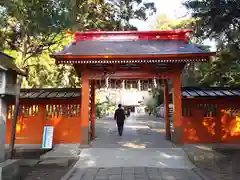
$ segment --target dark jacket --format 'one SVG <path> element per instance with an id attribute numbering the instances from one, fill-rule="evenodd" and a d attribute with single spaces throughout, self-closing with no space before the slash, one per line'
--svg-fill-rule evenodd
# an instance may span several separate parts
<path id="1" fill-rule="evenodd" d="M 114 118 L 117 122 L 118 123 L 124 123 L 125 117 L 125 113 L 123 109 L 121 108 L 117 108 L 119 109 L 116 109 L 114 116 Z"/>

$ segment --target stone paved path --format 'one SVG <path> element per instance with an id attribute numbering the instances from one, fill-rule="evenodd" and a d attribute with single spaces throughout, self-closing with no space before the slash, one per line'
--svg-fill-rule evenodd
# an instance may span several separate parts
<path id="1" fill-rule="evenodd" d="M 209 180 L 240 180 L 240 170 L 239 166 L 240 162 L 240 154 L 239 149 L 234 149 L 234 147 L 230 147 L 222 144 L 218 145 L 210 144 L 205 145 L 201 145 L 187 144 L 189 145 L 184 145 L 184 149 L 186 153 L 187 153 L 190 159 L 195 165 L 198 169 L 197 169 L 202 175 L 207 176 Z M 215 150 L 211 148 L 216 148 Z"/>
<path id="2" fill-rule="evenodd" d="M 149 180 L 203 180 L 195 174 L 191 169 L 195 167 L 188 159 L 182 148 L 174 148 L 171 142 L 166 141 L 164 137 L 164 122 L 156 120 L 156 118 L 146 116 L 144 117 L 135 117 L 133 116 L 126 120 L 123 137 L 117 135 L 115 122 L 111 118 L 106 118 L 97 122 L 96 127 L 96 132 L 97 136 L 96 140 L 92 143 L 92 147 L 83 149 L 79 156 L 80 159 L 73 169 L 68 180 Z"/>
<path id="3" fill-rule="evenodd" d="M 119 167 L 117 168 L 83 168 L 78 170 L 74 172 L 70 178 L 70 180 L 202 180 L 200 177 L 196 175 L 193 171 L 184 169 L 185 170 L 173 169 L 158 168 L 140 167 Z"/>

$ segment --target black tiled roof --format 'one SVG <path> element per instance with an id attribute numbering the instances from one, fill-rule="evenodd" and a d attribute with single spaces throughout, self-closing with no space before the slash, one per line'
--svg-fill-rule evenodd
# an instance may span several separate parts
<path id="1" fill-rule="evenodd" d="M 81 88 L 46 88 L 44 89 L 21 89 L 20 94 L 20 98 L 23 99 L 60 99 L 75 98 L 80 97 Z"/>
<path id="2" fill-rule="evenodd" d="M 181 40 L 123 40 L 119 41 L 101 40 L 102 41 L 96 40 L 85 40 L 69 44 L 64 50 L 53 55 L 110 55 L 131 55 L 150 54 L 148 55 L 157 54 L 185 54 L 206 53 L 208 52 L 201 49 L 195 44 L 187 44 Z"/>
<path id="3" fill-rule="evenodd" d="M 223 87 L 209 87 L 205 88 L 197 87 L 183 87 L 182 90 L 182 96 L 185 97 L 233 97 L 240 96 L 240 86 L 239 88 Z"/>
<path id="4" fill-rule="evenodd" d="M 20 98 L 23 99 L 60 99 L 77 98 L 81 96 L 81 89 L 79 88 L 46 88 L 44 89 L 21 89 Z M 209 87 L 205 88 L 197 87 L 183 87 L 182 90 L 182 96 L 185 97 L 234 97 L 239 96 L 240 98 L 240 88 L 220 87 Z"/>

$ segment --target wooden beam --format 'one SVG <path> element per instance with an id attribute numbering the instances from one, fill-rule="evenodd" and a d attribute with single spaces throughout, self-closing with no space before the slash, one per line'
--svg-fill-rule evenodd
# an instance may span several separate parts
<path id="1" fill-rule="evenodd" d="M 133 72 L 129 71 L 127 72 L 121 71 L 123 72 L 116 72 L 115 74 L 111 74 L 109 75 L 111 79 L 126 79 L 124 80 L 131 79 L 133 80 L 138 79 L 152 79 L 154 77 L 158 79 L 158 78 L 161 79 L 170 78 L 174 75 L 171 73 L 164 73 L 166 72 L 159 73 L 153 74 L 155 73 L 145 72 Z M 91 74 L 89 78 L 92 79 L 99 80 L 104 78 L 105 77 L 104 73 L 102 73 L 91 71 Z"/>
<path id="2" fill-rule="evenodd" d="M 72 63 L 76 63 L 74 61 L 80 61 L 80 63 L 83 62 L 87 62 L 99 60 L 103 61 L 110 60 L 126 61 L 127 60 L 140 60 L 138 61 L 145 60 L 171 60 L 190 59 L 201 59 L 208 58 L 212 56 L 214 56 L 217 54 L 214 52 L 208 52 L 206 53 L 194 53 L 174 54 L 142 54 L 122 55 L 114 55 L 110 54 L 100 55 L 50 55 L 51 58 L 55 58 L 58 62 L 58 60 L 64 61 L 69 60 L 73 61 Z M 192 60 L 188 61 L 191 62 L 191 61 Z"/>
<path id="3" fill-rule="evenodd" d="M 75 70 L 80 78 L 82 75 L 82 73 L 85 69 L 86 71 L 86 65 L 85 64 L 79 65 L 75 64 L 73 65 L 75 69 Z"/>
<path id="4" fill-rule="evenodd" d="M 154 78 L 161 79 L 172 78 L 174 73 L 181 73 L 184 67 L 185 63 L 181 63 L 179 64 L 164 64 L 164 68 L 158 67 L 160 68 L 157 68 L 158 64 L 146 64 L 138 65 L 139 69 L 135 69 L 130 67 L 129 69 L 123 69 L 122 65 L 117 64 L 105 65 L 102 67 L 97 67 L 94 65 L 90 64 L 80 65 L 76 65 L 74 66 L 79 75 L 80 73 L 86 70 L 90 71 L 89 72 L 89 79 L 93 79 L 97 80 L 104 79 L 109 76 L 112 79 L 124 79 L 128 80 L 143 79 L 150 79 L 156 77 Z"/>
<path id="5" fill-rule="evenodd" d="M 131 67 L 131 64 L 103 64 L 99 66 L 98 64 L 98 66 L 95 64 L 88 64 L 86 65 L 82 68 L 80 69 L 86 69 L 86 68 L 92 71 L 104 71 L 108 72 L 127 71 L 138 71 L 155 72 L 159 72 L 159 70 L 177 70 L 182 69 L 185 65 L 185 63 L 181 63 L 163 64 L 159 64 L 155 63 L 157 64 L 133 64 L 135 65 Z M 83 65 L 79 65 L 77 66 L 81 66 Z"/>

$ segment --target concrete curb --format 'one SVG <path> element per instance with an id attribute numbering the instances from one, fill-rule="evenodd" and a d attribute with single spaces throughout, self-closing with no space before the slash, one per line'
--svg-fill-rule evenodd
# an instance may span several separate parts
<path id="1" fill-rule="evenodd" d="M 38 159 L 20 159 L 19 164 L 21 166 L 27 166 L 31 167 L 39 163 L 41 161 Z"/>
<path id="2" fill-rule="evenodd" d="M 72 167 L 60 180 L 68 180 L 77 168 L 78 162 L 78 160 Z M 80 145 L 79 148 L 82 149 L 87 148 L 91 148 L 92 144 L 97 138 L 96 136 L 94 139 L 95 140 L 90 141 L 88 145 Z M 78 155 L 78 159 L 79 157 L 79 156 L 80 155 L 82 151 L 80 151 L 80 153 Z"/>
<path id="3" fill-rule="evenodd" d="M 68 180 L 74 172 L 76 169 L 78 162 L 78 160 L 72 167 L 60 180 Z"/>
<path id="4" fill-rule="evenodd" d="M 20 165 L 19 164 L 20 160 L 18 159 L 9 159 L 7 160 L 6 160 L 0 163 L 0 180 L 16 180 L 18 179 L 19 171 L 20 173 L 19 167 Z"/>
<path id="5" fill-rule="evenodd" d="M 184 146 L 182 146 L 183 151 L 184 151 L 187 156 L 187 157 L 191 163 L 196 167 L 192 169 L 193 172 L 197 175 L 203 180 L 210 180 L 210 179 L 201 173 L 199 168 L 197 168 L 194 163 L 191 159 L 189 155 L 185 149 L 184 150 Z"/>
<path id="6" fill-rule="evenodd" d="M 200 172 L 199 168 L 193 168 L 192 171 L 196 173 L 202 180 L 211 180 L 209 178 L 204 175 Z"/>

